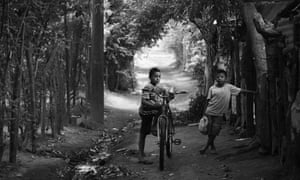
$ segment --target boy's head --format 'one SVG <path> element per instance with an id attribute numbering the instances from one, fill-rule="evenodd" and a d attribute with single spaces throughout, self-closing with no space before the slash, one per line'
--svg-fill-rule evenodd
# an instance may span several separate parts
<path id="1" fill-rule="evenodd" d="M 222 69 L 218 69 L 216 73 L 216 81 L 218 86 L 223 86 L 226 80 L 227 74 L 227 72 L 226 71 Z"/>
<path id="2" fill-rule="evenodd" d="M 160 69 L 159 69 L 155 67 L 153 68 L 151 68 L 149 72 L 149 78 L 152 84 L 155 85 L 159 83 L 160 81 L 161 76 L 161 72 Z"/>

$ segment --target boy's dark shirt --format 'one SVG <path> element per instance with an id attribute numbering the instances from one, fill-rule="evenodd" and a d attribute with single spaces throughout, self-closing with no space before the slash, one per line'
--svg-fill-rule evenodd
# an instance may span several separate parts
<path id="1" fill-rule="evenodd" d="M 143 103 L 143 100 L 151 102 L 151 104 L 161 104 L 162 102 L 162 98 L 158 96 L 161 94 L 165 91 L 165 89 L 159 85 L 154 86 L 153 84 L 149 83 L 143 88 L 142 95 L 141 104 L 139 110 L 139 114 L 142 115 L 154 115 L 160 112 L 161 107 L 154 107 Z"/>

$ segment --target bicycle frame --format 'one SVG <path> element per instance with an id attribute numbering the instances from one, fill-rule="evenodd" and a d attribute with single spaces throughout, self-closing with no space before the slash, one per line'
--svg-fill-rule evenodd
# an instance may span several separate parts
<path id="1" fill-rule="evenodd" d="M 164 98 L 163 99 L 162 108 L 162 114 L 158 117 L 157 122 L 157 136 L 159 141 L 160 137 L 160 131 L 159 133 L 160 127 L 160 122 L 158 121 L 163 120 L 165 120 L 167 125 L 166 128 L 167 126 L 169 131 L 170 130 L 169 128 L 173 127 L 173 122 L 169 117 L 169 113 L 172 117 L 172 113 L 171 113 L 169 108 L 170 108 L 167 101 L 168 96 L 164 96 L 166 95 L 160 97 Z M 166 139 L 168 136 L 168 134 L 166 134 Z"/>
<path id="2" fill-rule="evenodd" d="M 171 158 L 172 148 L 173 143 L 178 146 L 181 142 L 181 140 L 176 138 L 173 142 L 173 137 L 175 133 L 175 130 L 173 122 L 172 113 L 170 109 L 168 100 L 169 96 L 165 91 L 162 95 L 157 94 L 163 99 L 162 106 L 162 111 L 161 115 L 157 118 L 157 136 L 159 144 L 160 153 L 159 158 L 160 166 L 160 170 L 164 170 L 164 159 L 165 149 L 166 147 L 166 151 L 168 158 Z M 180 91 L 182 92 L 172 92 L 174 95 L 179 94 L 185 94 L 188 92 L 184 91 Z"/>
<path id="3" fill-rule="evenodd" d="M 167 98 L 169 97 L 165 95 L 161 96 L 159 96 L 163 98 L 162 109 L 162 114 L 158 117 L 157 122 L 157 136 L 159 144 L 160 153 L 159 157 L 160 161 L 160 170 L 163 170 L 164 168 L 164 157 L 165 149 L 166 147 L 166 152 L 169 159 L 171 156 L 172 149 L 173 137 L 175 133 L 175 129 L 172 128 L 174 128 L 173 123 L 172 113 L 171 113 Z"/>

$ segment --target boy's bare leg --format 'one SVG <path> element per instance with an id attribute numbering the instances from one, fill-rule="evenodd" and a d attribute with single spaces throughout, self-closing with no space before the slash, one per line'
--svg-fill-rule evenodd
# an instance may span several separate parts
<path id="1" fill-rule="evenodd" d="M 213 140 L 211 135 L 208 135 L 208 138 L 206 146 L 201 150 L 200 149 L 200 154 L 204 154 L 211 144 Z"/>
<path id="2" fill-rule="evenodd" d="M 217 153 L 216 150 L 214 143 L 214 141 L 216 137 L 217 136 L 212 136 L 211 145 L 211 152 L 212 154 L 216 154 Z"/>
<path id="3" fill-rule="evenodd" d="M 145 154 L 144 150 L 145 146 L 145 140 L 147 135 L 143 133 L 140 133 L 139 142 L 139 163 L 147 164 L 151 164 L 154 163 L 145 159 Z"/>
<path id="4" fill-rule="evenodd" d="M 212 151 L 210 152 L 214 154 L 216 153 L 216 149 L 214 143 L 214 141 L 216 137 L 215 135 L 210 135 L 209 134 L 208 139 L 206 146 L 201 150 L 200 149 L 200 154 L 204 154 L 209 147 L 210 146 Z"/>
<path id="5" fill-rule="evenodd" d="M 145 144 L 146 134 L 140 133 L 139 140 L 139 157 L 141 160 L 144 156 L 145 158 L 144 147 L 145 149 Z"/>

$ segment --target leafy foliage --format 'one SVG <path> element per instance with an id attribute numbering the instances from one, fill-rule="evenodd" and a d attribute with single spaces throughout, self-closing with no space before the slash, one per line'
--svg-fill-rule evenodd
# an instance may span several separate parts
<path id="1" fill-rule="evenodd" d="M 191 98 L 191 100 L 189 104 L 189 119 L 194 122 L 198 122 L 201 117 L 203 116 L 206 100 L 206 96 L 200 95 L 201 94 L 194 96 L 196 97 Z"/>

